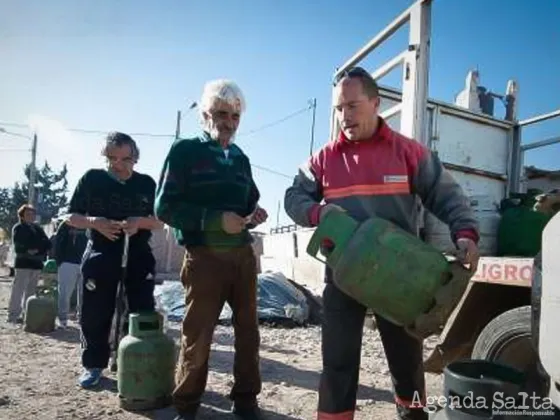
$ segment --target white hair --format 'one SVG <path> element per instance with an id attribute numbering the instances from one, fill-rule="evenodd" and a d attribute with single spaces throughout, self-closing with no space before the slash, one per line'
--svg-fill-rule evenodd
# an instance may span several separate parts
<path id="1" fill-rule="evenodd" d="M 246 104 L 244 96 L 241 90 L 235 82 L 225 79 L 219 79 L 217 80 L 210 81 L 205 84 L 200 102 L 200 105 L 199 109 L 201 113 L 209 111 L 218 100 L 228 103 L 230 105 L 240 113 L 245 112 Z"/>

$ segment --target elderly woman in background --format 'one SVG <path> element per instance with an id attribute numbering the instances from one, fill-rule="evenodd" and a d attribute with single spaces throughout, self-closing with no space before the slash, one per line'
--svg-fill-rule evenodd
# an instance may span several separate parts
<path id="1" fill-rule="evenodd" d="M 34 294 L 38 283 L 39 278 L 47 253 L 51 247 L 51 243 L 44 231 L 36 222 L 36 211 L 34 207 L 26 203 L 18 209 L 18 216 L 19 222 L 12 228 L 12 238 L 16 255 L 14 264 L 15 274 L 10 296 L 8 312 L 8 322 L 13 323 L 18 323 L 22 321 L 20 317 L 23 306 L 28 297 Z"/>

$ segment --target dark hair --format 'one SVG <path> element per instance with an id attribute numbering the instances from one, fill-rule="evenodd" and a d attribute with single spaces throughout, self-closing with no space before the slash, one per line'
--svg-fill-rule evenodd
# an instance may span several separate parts
<path id="1" fill-rule="evenodd" d="M 107 135 L 106 140 L 101 152 L 102 156 L 107 156 L 107 149 L 111 147 L 122 147 L 127 145 L 130 146 L 132 152 L 132 156 L 135 161 L 138 161 L 140 152 L 138 147 L 135 141 L 128 135 L 124 133 L 120 132 L 112 132 Z"/>
<path id="2" fill-rule="evenodd" d="M 379 96 L 379 89 L 377 83 L 370 73 L 361 67 L 351 67 L 336 76 L 333 84 L 336 86 L 345 79 L 358 79 L 361 83 L 365 94 L 371 99 Z"/>
<path id="3" fill-rule="evenodd" d="M 19 221 L 23 221 L 24 215 L 27 210 L 32 210 L 30 211 L 36 212 L 35 208 L 31 205 L 29 204 L 25 204 L 21 206 L 20 207 L 17 212 Z"/>

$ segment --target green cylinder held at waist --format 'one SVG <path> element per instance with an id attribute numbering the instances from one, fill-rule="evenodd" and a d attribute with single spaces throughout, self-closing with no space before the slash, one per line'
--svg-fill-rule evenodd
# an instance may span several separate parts
<path id="1" fill-rule="evenodd" d="M 385 318 L 399 325 L 407 326 L 413 324 L 418 317 L 432 307 L 437 291 L 451 278 L 449 263 L 443 254 L 430 245 L 386 220 L 374 216 L 360 224 L 345 213 L 332 211 L 326 214 L 315 231 L 308 245 L 307 252 L 313 257 L 323 262 L 332 270 L 334 283 L 347 294 Z"/>

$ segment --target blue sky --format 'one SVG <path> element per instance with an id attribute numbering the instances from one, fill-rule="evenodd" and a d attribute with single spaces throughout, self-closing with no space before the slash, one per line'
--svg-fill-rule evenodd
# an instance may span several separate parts
<path id="1" fill-rule="evenodd" d="M 68 132 L 62 127 L 166 134 L 170 137 L 136 136 L 142 152 L 138 170 L 156 177 L 173 136 L 177 109 L 184 110 L 183 136 L 198 130 L 196 112 L 187 112 L 188 105 L 199 98 L 204 81 L 222 76 L 236 80 L 247 96 L 248 108 L 241 124 L 237 141 L 255 164 L 288 174 L 289 178 L 253 169 L 262 194 L 262 205 L 269 209 L 271 225 L 276 223 L 277 205 L 297 168 L 308 156 L 312 113 L 306 111 L 282 123 L 244 135 L 303 108 L 311 98 L 317 98 L 316 147 L 327 141 L 332 72 L 412 2 L 408 0 L 356 0 L 352 2 L 252 1 L 198 1 L 170 0 L 158 2 L 143 0 L 102 1 L 48 0 L 0 0 L 0 127 L 29 136 L 29 130 L 1 124 L 39 121 L 39 163 L 47 159 L 57 168 L 67 161 L 71 187 L 88 167 L 100 165 L 99 146 L 103 135 Z M 508 79 L 515 78 L 520 86 L 519 118 L 523 118 L 560 108 L 560 3 L 556 0 L 469 1 L 435 0 L 432 9 L 432 34 L 429 96 L 449 103 L 462 88 L 468 70 L 479 67 L 482 85 L 503 93 Z M 8 186 L 22 177 L 21 168 L 30 159 L 27 151 L 2 151 L 0 186 Z M 407 31 L 405 27 L 363 63 L 372 70 L 405 48 Z M 528 154 L 527 163 L 560 170 L 560 147 L 555 146 Z M 560 134 L 560 123 L 549 122 L 527 131 L 526 140 L 535 140 Z M 29 141 L 0 133 L 0 149 L 28 147 Z M 400 87 L 398 72 L 382 80 L 384 84 Z M 279 223 L 290 223 L 282 209 Z M 503 112 L 500 104 L 496 105 L 497 114 Z"/>

